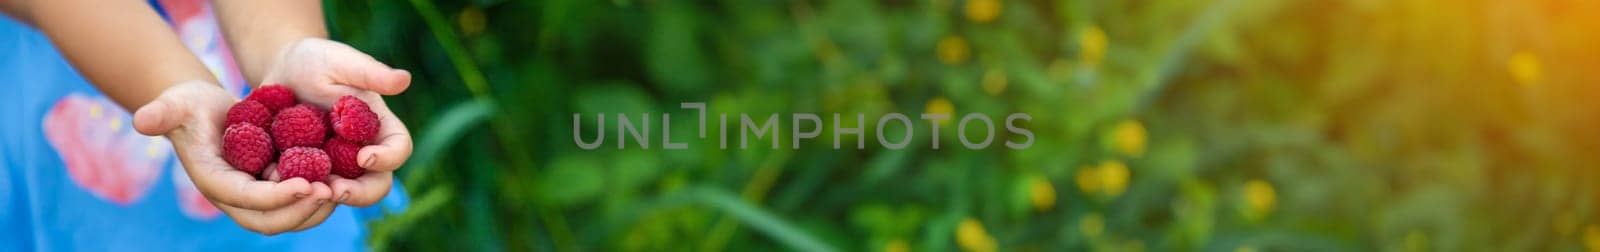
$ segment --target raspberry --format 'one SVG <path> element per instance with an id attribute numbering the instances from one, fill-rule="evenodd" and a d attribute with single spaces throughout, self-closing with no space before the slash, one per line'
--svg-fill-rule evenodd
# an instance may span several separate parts
<path id="1" fill-rule="evenodd" d="M 335 137 L 328 140 L 324 148 L 324 150 L 332 160 L 332 173 L 345 178 L 355 179 L 364 174 L 365 169 L 359 166 L 357 159 L 358 154 L 363 145 L 358 144 L 342 138 Z"/>
<path id="2" fill-rule="evenodd" d="M 253 100 L 258 102 L 267 107 L 273 113 L 277 113 L 286 108 L 293 106 L 297 103 L 294 93 L 289 89 L 281 85 L 273 84 L 260 86 L 246 97 L 246 100 Z"/>
<path id="3" fill-rule="evenodd" d="M 328 133 L 324 118 L 324 112 L 310 105 L 302 104 L 284 109 L 276 115 L 271 124 L 271 133 L 277 150 L 282 151 L 294 147 L 320 147 Z"/>
<path id="4" fill-rule="evenodd" d="M 257 101 L 249 100 L 245 100 L 235 104 L 227 111 L 224 125 L 232 125 L 236 123 L 243 122 L 251 124 L 264 129 L 270 127 L 272 112 L 266 107 Z"/>
<path id="5" fill-rule="evenodd" d="M 364 143 L 374 138 L 378 131 L 380 123 L 377 116 L 365 102 L 353 96 L 347 95 L 342 97 L 335 103 L 331 109 L 330 115 L 333 130 L 338 136 L 352 141 L 358 143 Z"/>
<path id="6" fill-rule="evenodd" d="M 271 160 L 274 155 L 270 137 L 265 130 L 250 123 L 237 123 L 229 126 L 223 134 L 223 157 L 225 161 L 239 170 L 256 176 L 264 169 Z"/>
<path id="7" fill-rule="evenodd" d="M 276 171 L 279 178 L 285 180 L 298 177 L 306 179 L 309 182 L 325 182 L 330 172 L 331 164 L 328 155 L 319 149 L 311 147 L 296 147 L 288 149 L 281 153 Z"/>

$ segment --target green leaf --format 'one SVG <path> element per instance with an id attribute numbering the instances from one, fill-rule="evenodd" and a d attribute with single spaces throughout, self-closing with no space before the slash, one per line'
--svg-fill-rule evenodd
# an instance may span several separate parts
<path id="1" fill-rule="evenodd" d="M 837 251 L 837 250 L 775 215 L 758 206 L 750 204 L 733 194 L 722 190 L 702 187 L 695 187 L 687 190 L 689 199 L 693 202 L 711 207 L 721 211 L 765 234 L 778 242 L 800 251 Z"/>
<path id="2" fill-rule="evenodd" d="M 535 180 L 537 194 L 541 200 L 557 207 L 565 207 L 589 202 L 605 190 L 605 175 L 603 171 L 602 160 L 591 153 L 577 153 L 562 156 L 552 162 L 545 172 L 541 173 Z"/>
<path id="3" fill-rule="evenodd" d="M 439 114 L 439 118 L 433 120 L 433 124 L 428 126 L 427 130 L 417 136 L 422 136 L 411 159 L 407 162 L 406 167 L 415 167 L 407 171 L 408 176 L 404 177 L 404 183 L 409 184 L 414 183 L 419 180 L 439 157 L 443 153 L 467 132 L 492 116 L 496 108 L 494 103 L 484 99 L 473 99 L 452 105 Z"/>

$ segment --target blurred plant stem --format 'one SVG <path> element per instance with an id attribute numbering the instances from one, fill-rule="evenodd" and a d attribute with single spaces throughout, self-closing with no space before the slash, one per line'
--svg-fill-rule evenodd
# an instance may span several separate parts
<path id="1" fill-rule="evenodd" d="M 1183 68 L 1183 64 L 1192 50 L 1212 34 L 1212 30 L 1222 25 L 1230 12 L 1238 6 L 1239 0 L 1221 0 L 1210 5 L 1184 29 L 1180 37 L 1170 43 L 1156 63 L 1153 76 L 1139 87 L 1146 90 L 1138 101 L 1138 105 L 1131 113 L 1137 113 L 1149 109 L 1150 105 L 1158 100 L 1163 92 L 1170 84 L 1172 78 Z"/>
<path id="2" fill-rule="evenodd" d="M 789 158 L 791 152 L 785 151 L 778 151 L 772 153 L 764 160 L 759 169 L 747 182 L 741 193 L 742 198 L 752 204 L 758 204 L 764 200 L 766 194 L 772 187 L 777 180 Z M 701 247 L 701 251 L 723 251 L 727 243 L 738 231 L 736 220 L 726 216 L 718 219 Z"/>
<path id="3" fill-rule="evenodd" d="M 490 94 L 489 86 L 483 74 L 461 43 L 459 38 L 444 16 L 430 0 L 410 0 L 413 7 L 423 19 L 430 32 L 447 55 L 465 85 L 476 99 L 492 102 L 496 99 Z M 511 130 L 510 124 L 505 117 L 495 116 L 491 121 L 492 127 L 502 144 L 510 153 L 506 155 L 512 162 L 514 169 L 524 169 L 533 167 L 528 155 L 533 152 L 524 145 L 520 136 Z M 566 219 L 558 211 L 547 206 L 541 206 L 537 211 L 557 249 L 563 251 L 573 250 L 574 237 L 571 231 L 566 225 Z"/>

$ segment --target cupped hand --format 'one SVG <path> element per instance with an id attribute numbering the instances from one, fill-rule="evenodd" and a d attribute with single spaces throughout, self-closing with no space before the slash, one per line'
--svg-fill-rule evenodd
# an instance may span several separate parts
<path id="1" fill-rule="evenodd" d="M 186 172 L 193 181 L 199 192 L 242 227 L 255 232 L 269 235 L 302 229 L 320 224 L 327 216 L 318 217 L 319 211 L 336 204 L 327 204 L 333 199 L 334 191 L 329 185 L 319 182 L 309 183 L 304 179 L 297 178 L 278 182 L 257 180 L 254 176 L 237 170 L 222 159 L 222 125 L 226 112 L 237 100 L 217 84 L 201 81 L 189 81 L 169 87 L 154 100 L 138 109 L 134 116 L 134 126 L 140 133 L 153 136 L 164 135 L 171 141 Z"/>
<path id="2" fill-rule="evenodd" d="M 357 153 L 357 164 L 367 170 L 366 174 L 356 179 L 348 179 L 335 175 L 329 177 L 335 202 L 360 207 L 370 206 L 380 200 L 389 192 L 393 182 L 392 172 L 408 159 L 412 151 L 412 139 L 405 125 L 393 114 L 380 95 L 397 95 L 408 88 L 411 76 L 408 71 L 391 68 L 368 55 L 342 43 L 324 39 L 306 38 L 294 42 L 280 53 L 263 76 L 262 83 L 284 85 L 293 90 L 300 101 L 326 108 L 343 96 L 350 95 L 365 101 L 378 116 L 381 124 L 377 137 Z M 327 206 L 318 214 L 323 215 L 332 211 L 332 206 Z"/>

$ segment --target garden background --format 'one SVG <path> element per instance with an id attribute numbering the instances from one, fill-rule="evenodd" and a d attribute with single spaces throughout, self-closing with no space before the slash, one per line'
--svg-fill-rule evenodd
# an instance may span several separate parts
<path id="1" fill-rule="evenodd" d="M 768 250 L 921 251 L 1197 250 L 1244 251 L 1306 250 L 1499 251 L 1600 249 L 1600 220 L 1595 179 L 1600 175 L 1600 74 L 1600 1 L 1403 0 L 1201 0 L 1197 1 L 971 0 L 788 1 L 554 0 L 392 1 L 326 1 L 332 36 L 416 75 L 410 90 L 388 101 L 418 136 L 416 154 L 397 176 L 414 199 L 407 211 L 370 223 L 374 249 L 485 250 L 763 251 Z M 1025 150 L 959 148 L 952 125 L 941 126 L 941 150 L 926 149 L 932 135 L 920 131 L 910 148 L 894 151 L 869 142 L 867 150 L 831 149 L 831 130 L 797 148 L 717 149 L 713 138 L 695 138 L 693 111 L 678 108 L 679 102 L 708 102 L 710 113 L 780 114 L 784 144 L 789 114 L 976 113 L 1028 113 L 1036 142 Z M 674 113 L 673 139 L 690 139 L 688 150 L 576 148 L 571 125 L 573 114 Z"/>

